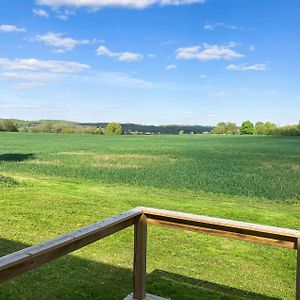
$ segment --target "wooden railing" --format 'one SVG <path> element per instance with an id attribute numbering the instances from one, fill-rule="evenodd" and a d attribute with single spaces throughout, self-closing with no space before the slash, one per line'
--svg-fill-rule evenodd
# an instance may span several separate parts
<path id="1" fill-rule="evenodd" d="M 236 239 L 293 249 L 297 250 L 296 277 L 296 300 L 300 300 L 300 231 L 269 226 L 260 225 L 223 219 L 202 216 L 164 210 L 142 207 L 138 207 L 113 217 L 42 243 L 38 245 L 32 246 L 0 258 L 0 283 L 10 279 L 50 261 L 67 254 L 119 231 L 134 224 L 134 256 L 133 273 L 134 275 L 133 298 L 140 300 L 145 299 L 146 295 L 146 266 L 147 232 L 147 224 L 156 224 L 179 228 L 186 230 Z"/>

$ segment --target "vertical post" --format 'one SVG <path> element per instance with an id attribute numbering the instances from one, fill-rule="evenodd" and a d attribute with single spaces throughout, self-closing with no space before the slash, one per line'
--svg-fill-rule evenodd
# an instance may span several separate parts
<path id="1" fill-rule="evenodd" d="M 296 270 L 296 300 L 300 300 L 300 238 L 299 236 L 297 243 L 297 253 Z"/>
<path id="2" fill-rule="evenodd" d="M 145 286 L 146 284 L 146 254 L 147 232 L 147 218 L 143 213 L 137 220 L 134 226 L 134 270 L 133 274 L 134 284 L 133 298 L 138 300 L 142 300 L 146 298 Z"/>

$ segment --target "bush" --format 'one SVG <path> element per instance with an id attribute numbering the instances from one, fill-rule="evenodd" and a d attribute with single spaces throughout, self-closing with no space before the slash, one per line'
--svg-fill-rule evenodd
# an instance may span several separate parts
<path id="1" fill-rule="evenodd" d="M 10 132 L 18 132 L 18 129 L 12 120 L 4 120 L 3 123 L 4 130 Z"/>
<path id="2" fill-rule="evenodd" d="M 123 131 L 122 128 L 121 124 L 120 123 L 116 123 L 115 122 L 107 124 L 106 129 L 105 127 L 104 133 L 110 135 L 121 135 Z"/>

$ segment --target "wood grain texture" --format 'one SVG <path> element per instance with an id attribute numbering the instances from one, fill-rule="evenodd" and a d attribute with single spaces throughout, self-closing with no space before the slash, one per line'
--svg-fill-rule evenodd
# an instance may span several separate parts
<path id="1" fill-rule="evenodd" d="M 135 218 L 142 214 L 141 213 L 140 209 L 133 209 L 115 217 L 109 218 L 97 223 L 47 241 L 38 245 L 32 246 L 6 256 L 0 258 L 0 283 L 37 267 L 43 264 L 74 251 L 87 245 L 110 235 L 134 224 Z"/>
<path id="2" fill-rule="evenodd" d="M 196 231 L 204 233 L 222 236 L 236 239 L 240 239 L 259 243 L 268 244 L 274 246 L 297 249 L 297 241 L 300 236 L 300 231 L 276 227 L 229 220 L 203 216 L 170 211 L 150 208 L 141 208 L 147 217 L 149 223 L 154 224 L 166 225 L 181 228 L 187 230 Z"/>
<path id="3" fill-rule="evenodd" d="M 296 300 L 300 300 L 300 237 L 299 237 L 297 245 L 297 254 L 296 271 Z"/>
<path id="4" fill-rule="evenodd" d="M 134 285 L 133 298 L 139 300 L 145 299 L 146 295 L 146 258 L 147 252 L 146 254 L 147 248 L 147 218 L 143 213 L 137 220 L 134 226 L 134 262 L 133 281 Z"/>

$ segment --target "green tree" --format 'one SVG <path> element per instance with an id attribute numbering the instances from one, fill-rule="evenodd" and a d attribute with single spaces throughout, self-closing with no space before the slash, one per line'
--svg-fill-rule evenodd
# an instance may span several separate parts
<path id="1" fill-rule="evenodd" d="M 216 127 L 214 127 L 211 131 L 212 134 L 225 134 L 226 132 L 226 124 L 225 122 L 222 122 L 218 123 Z"/>
<path id="2" fill-rule="evenodd" d="M 256 122 L 255 127 L 255 134 L 261 135 L 259 134 L 264 134 L 264 123 L 262 122 Z"/>
<path id="3" fill-rule="evenodd" d="M 237 134 L 238 132 L 238 128 L 236 124 L 231 122 L 226 122 L 228 123 L 223 122 L 219 122 L 216 127 L 211 130 L 211 133 L 214 134 Z"/>
<path id="4" fill-rule="evenodd" d="M 226 124 L 225 131 L 226 134 L 237 134 L 238 132 L 238 128 L 236 124 L 231 122 L 227 122 Z"/>
<path id="5" fill-rule="evenodd" d="M 276 130 L 277 128 L 276 124 L 269 122 L 265 122 L 263 126 L 263 134 L 270 135 L 276 134 Z"/>
<path id="6" fill-rule="evenodd" d="M 3 124 L 5 131 L 13 132 L 17 132 L 18 130 L 18 129 L 12 120 L 5 120 L 4 119 Z"/>
<path id="7" fill-rule="evenodd" d="M 184 130 L 181 130 L 177 133 L 180 135 L 184 135 Z"/>
<path id="8" fill-rule="evenodd" d="M 243 135 L 253 135 L 255 130 L 255 128 L 252 122 L 250 121 L 246 121 L 244 122 L 243 122 L 241 127 L 240 129 L 240 133 Z"/>
<path id="9" fill-rule="evenodd" d="M 0 121 L 0 131 L 5 131 L 5 126 L 4 128 L 3 122 Z"/>
<path id="10" fill-rule="evenodd" d="M 106 133 L 104 134 L 113 135 L 121 135 L 123 130 L 122 131 L 122 127 L 120 123 L 112 122 L 114 123 L 108 123 L 104 131 Z"/>
<path id="11" fill-rule="evenodd" d="M 48 133 L 52 131 L 52 124 L 49 122 L 45 122 L 47 123 L 42 123 L 36 126 L 36 128 L 37 132 L 41 132 Z"/>

